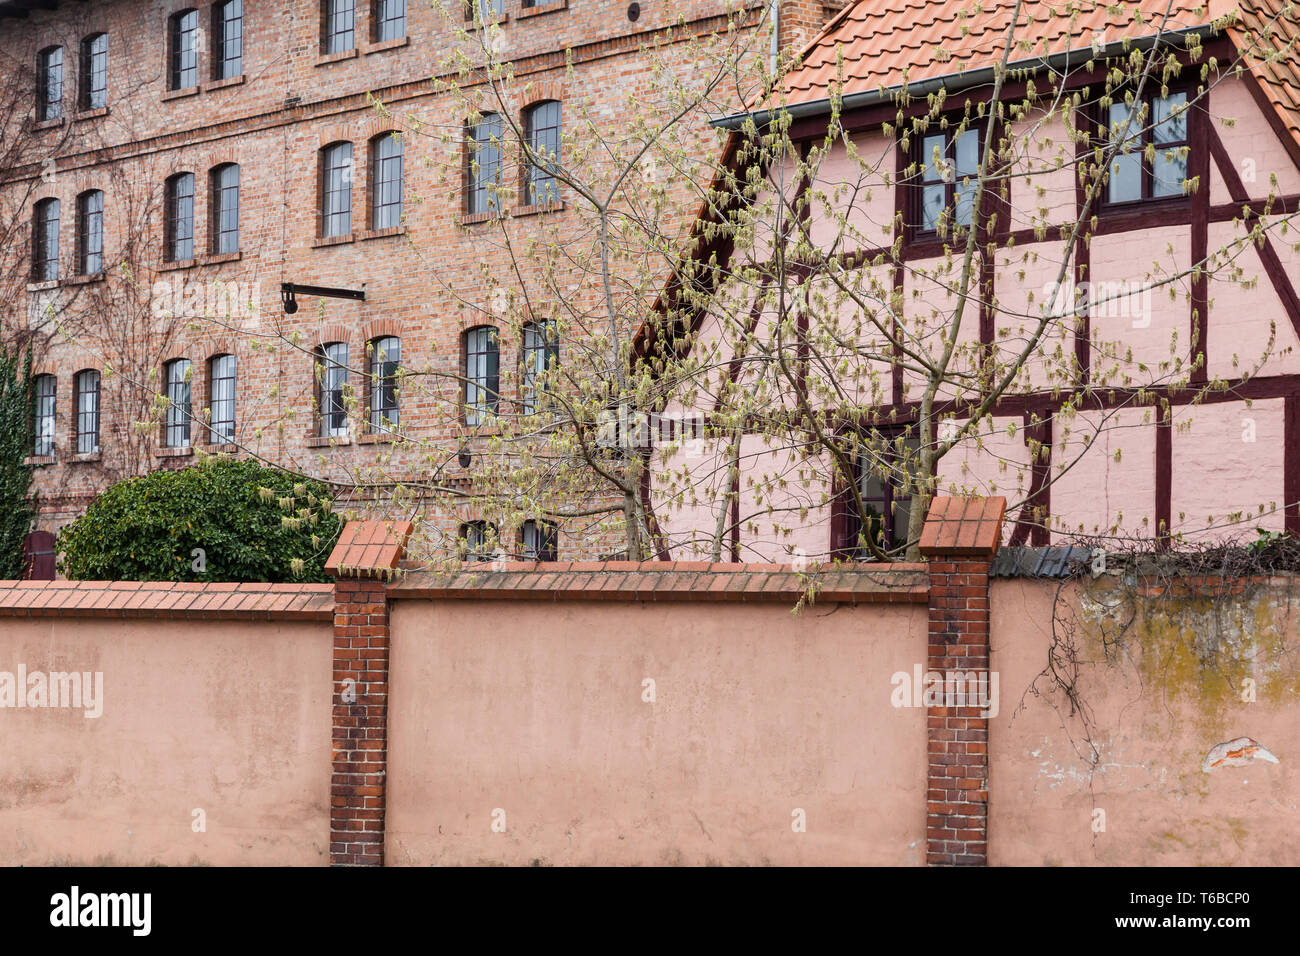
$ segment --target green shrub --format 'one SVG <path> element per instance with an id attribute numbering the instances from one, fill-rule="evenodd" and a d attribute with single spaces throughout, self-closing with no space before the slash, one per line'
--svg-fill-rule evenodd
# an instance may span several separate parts
<path id="1" fill-rule="evenodd" d="M 111 486 L 93 502 L 85 514 L 64 529 L 59 538 L 60 571 L 72 580 L 327 582 L 323 565 L 341 529 L 341 519 L 330 510 L 327 486 L 244 460 L 216 455 L 195 466 L 129 479 Z"/>

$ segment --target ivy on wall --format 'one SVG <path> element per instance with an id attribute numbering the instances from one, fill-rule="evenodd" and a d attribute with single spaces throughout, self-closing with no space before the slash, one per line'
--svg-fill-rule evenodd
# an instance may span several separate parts
<path id="1" fill-rule="evenodd" d="M 28 497 L 34 467 L 24 463 L 30 452 L 32 444 L 32 384 L 30 352 L 22 358 L 6 349 L 0 349 L 0 579 L 7 580 L 22 578 L 24 570 L 24 538 L 30 530 L 34 512 L 33 504 Z"/>

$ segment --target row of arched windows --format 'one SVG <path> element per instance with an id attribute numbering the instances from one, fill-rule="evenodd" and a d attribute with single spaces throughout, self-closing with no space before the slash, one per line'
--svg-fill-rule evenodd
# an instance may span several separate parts
<path id="1" fill-rule="evenodd" d="M 401 224 L 404 181 L 404 149 L 401 134 L 389 131 L 369 139 L 369 170 L 367 228 L 374 230 L 394 228 Z M 353 230 L 353 142 L 337 141 L 324 146 L 319 152 L 320 214 L 319 235 L 325 239 L 350 235 Z"/>
<path id="2" fill-rule="evenodd" d="M 481 325 L 467 329 L 462 335 L 462 402 L 465 425 L 481 426 L 499 412 L 500 362 L 499 330 L 495 326 Z M 522 331 L 520 359 L 520 406 L 526 415 L 537 411 L 540 393 L 544 390 L 543 374 L 559 365 L 559 348 L 557 331 L 554 321 L 540 320 L 525 324 Z"/>
<path id="3" fill-rule="evenodd" d="M 164 194 L 164 261 L 181 262 L 195 258 L 195 177 L 191 172 L 176 173 L 166 180 Z M 240 166 L 228 162 L 213 168 L 210 173 L 210 228 L 208 238 L 210 254 L 233 253 L 239 251 L 239 212 Z M 93 276 L 104 272 L 104 227 L 105 199 L 103 191 L 92 188 L 77 196 L 75 275 Z M 60 279 L 60 235 L 61 207 L 58 198 L 45 198 L 34 206 L 31 276 L 35 282 Z"/>
<path id="4" fill-rule="evenodd" d="M 559 199 L 559 185 L 556 178 L 561 158 L 561 103 L 557 100 L 545 100 L 530 105 L 523 112 L 521 118 L 522 135 L 519 189 L 524 202 L 530 205 L 546 205 Z M 506 140 L 504 119 L 499 113 L 487 113 L 466 129 L 466 212 L 472 215 L 492 212 L 501 208 L 498 192 L 506 183 Z"/>
<path id="5" fill-rule="evenodd" d="M 85 37 L 80 44 L 77 97 L 77 109 L 82 112 L 103 109 L 107 102 L 108 37 L 106 33 L 100 32 Z M 64 114 L 65 70 L 64 47 L 52 46 L 39 51 L 37 67 L 37 103 L 36 118 L 39 123 L 62 119 Z"/>
<path id="6" fill-rule="evenodd" d="M 92 189 L 81 193 L 76 200 L 76 235 L 75 266 L 77 275 L 89 276 L 101 273 L 104 267 L 104 192 Z M 47 198 L 36 203 L 34 214 L 32 253 L 32 278 L 36 281 L 47 281 L 59 278 L 61 205 L 57 198 Z"/>
<path id="7" fill-rule="evenodd" d="M 530 519 L 521 524 L 517 541 L 517 553 L 510 555 L 532 561 L 556 561 L 558 553 L 558 531 L 555 525 L 549 522 Z M 497 557 L 498 551 L 504 552 L 495 524 L 482 520 L 463 522 L 458 529 L 464 555 L 470 561 L 489 561 Z"/>
<path id="8" fill-rule="evenodd" d="M 85 369 L 73 374 L 73 429 L 71 434 L 72 444 L 78 455 L 98 454 L 100 447 L 101 373 L 94 369 Z M 52 373 L 35 376 L 34 387 L 34 455 L 40 457 L 53 456 L 56 447 L 57 411 L 57 379 Z"/>

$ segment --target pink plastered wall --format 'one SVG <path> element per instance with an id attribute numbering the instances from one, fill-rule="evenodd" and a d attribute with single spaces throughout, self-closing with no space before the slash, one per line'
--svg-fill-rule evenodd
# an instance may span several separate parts
<path id="1" fill-rule="evenodd" d="M 0 709 L 0 859 L 10 865 L 325 865 L 329 860 L 331 629 L 327 623 L 46 618 L 6 619 L 0 629 L 0 671 L 103 673 L 102 714 L 96 718 L 72 708 Z"/>
<path id="2" fill-rule="evenodd" d="M 1275 532 L 1283 529 L 1284 402 L 1280 399 L 1195 406 L 1176 410 L 1172 440 L 1172 529 L 1191 540 L 1254 539 L 1259 527 Z"/>
<path id="3" fill-rule="evenodd" d="M 924 606 L 812 606 L 794 616 L 787 605 L 515 601 L 484 640 L 484 622 L 498 615 L 499 604 L 473 600 L 438 602 L 411 600 L 394 604 L 390 700 L 386 859 L 389 864 L 723 864 L 920 865 L 925 860 L 925 711 L 891 706 L 891 676 L 925 661 L 926 620 Z M 806 832 L 795 832 L 796 811 L 803 811 Z M 654 701 L 644 699 L 653 680 Z"/>
<path id="4" fill-rule="evenodd" d="M 1051 496 L 1054 532 L 1077 533 L 1089 536 L 1109 534 L 1114 525 L 1121 535 L 1153 535 L 1155 528 L 1155 440 L 1154 413 L 1150 408 L 1133 408 L 1102 412 L 1082 412 L 1070 419 L 1053 421 L 1054 446 L 1051 470 Z"/>
<path id="5" fill-rule="evenodd" d="M 1094 590 L 1071 585 L 1058 594 L 1057 581 L 994 581 L 991 596 L 991 667 L 1000 674 L 1001 712 L 990 721 L 989 865 L 1224 866 L 1291 865 L 1300 853 L 1300 831 L 1294 826 L 1300 781 L 1297 774 L 1294 729 L 1300 720 L 1295 656 L 1284 651 L 1296 641 L 1297 608 L 1284 589 L 1268 589 L 1220 604 L 1182 599 L 1144 602 L 1131 627 L 1121 628 L 1132 606 L 1106 582 Z M 1077 693 L 1088 709 L 1088 726 L 1043 672 L 1055 633 L 1057 640 L 1072 641 L 1080 660 Z M 1277 764 L 1258 757 L 1248 766 L 1201 769 L 1212 747 L 1245 736 L 1277 756 Z M 1123 640 L 1106 656 L 1096 624 L 1106 619 L 1111 637 Z M 1254 702 L 1242 700 L 1242 679 L 1254 680 Z"/>

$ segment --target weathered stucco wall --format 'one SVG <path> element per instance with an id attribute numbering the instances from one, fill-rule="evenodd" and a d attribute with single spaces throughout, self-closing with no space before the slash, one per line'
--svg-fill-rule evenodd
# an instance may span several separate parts
<path id="1" fill-rule="evenodd" d="M 102 715 L 88 719 L 83 708 L 2 708 L 0 719 L 0 865 L 303 865 L 328 863 L 332 627 L 328 623 L 42 617 L 22 619 L 0 618 L 0 671 L 103 673 Z M 194 832 L 196 808 L 204 812 L 205 832 Z"/>
<path id="2" fill-rule="evenodd" d="M 891 707 L 889 676 L 925 659 L 925 606 L 815 606 L 791 616 L 788 605 L 516 601 L 400 601 L 393 603 L 386 860 L 393 864 L 921 864 L 925 854 L 925 711 Z M 806 812 L 806 833 L 791 829 L 796 808 Z M 655 680 L 655 701 L 643 701 L 645 679 Z M 504 811 L 505 832 L 493 832 L 494 811 Z"/>
<path id="3" fill-rule="evenodd" d="M 1300 724 L 1300 659 L 1296 655 L 1300 590 L 1264 586 L 1235 598 L 1127 598 L 1113 577 L 1064 587 L 1058 604 L 1056 581 L 994 581 L 991 597 L 991 667 L 1000 672 L 1002 705 L 990 728 L 990 782 L 989 861 L 991 865 L 1292 865 L 1300 858 L 1300 782 L 1295 745 Z M 1072 644 L 1078 653 L 1077 696 L 1089 720 L 1072 711 L 1063 690 L 1048 677 L 1037 677 L 1047 664 L 1054 618 L 1062 652 Z M 1251 738 L 1278 758 L 1277 764 L 1258 756 L 1249 765 L 1201 770 L 1212 747 L 1243 737 Z M 1255 702 L 1243 701 L 1248 680 L 1254 680 Z"/>

